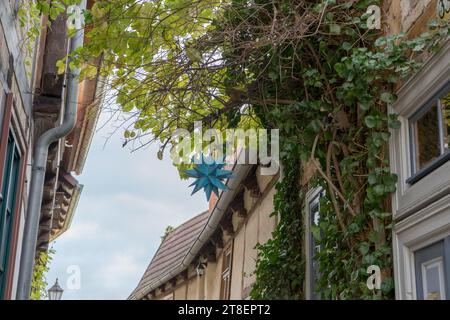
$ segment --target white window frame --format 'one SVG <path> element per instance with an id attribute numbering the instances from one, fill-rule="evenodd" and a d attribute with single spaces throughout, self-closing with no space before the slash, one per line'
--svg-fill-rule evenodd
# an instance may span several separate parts
<path id="1" fill-rule="evenodd" d="M 306 196 L 305 200 L 304 209 L 305 214 L 304 218 L 305 228 L 305 234 L 304 238 L 305 242 L 305 259 L 306 263 L 305 278 L 306 279 L 305 284 L 306 288 L 305 292 L 305 296 L 307 300 L 311 300 L 313 296 L 313 292 L 311 292 L 311 288 L 312 284 L 311 281 L 312 277 L 311 262 L 312 257 L 310 236 L 311 232 L 310 224 L 311 218 L 310 206 L 311 202 L 315 200 L 323 191 L 323 189 L 319 187 L 320 188 L 315 188 L 309 191 Z"/>
<path id="2" fill-rule="evenodd" d="M 397 102 L 389 107 L 389 112 L 398 114 L 401 128 L 397 130 L 391 130 L 390 152 L 391 170 L 398 175 L 397 190 L 393 197 L 393 213 L 394 219 L 404 218 L 431 203 L 440 197 L 450 193 L 450 161 L 445 163 L 412 185 L 407 182 L 412 173 L 410 125 L 410 118 L 446 85 L 450 79 L 450 39 L 440 51 L 432 56 L 418 73 L 403 85 L 399 91 Z"/>
<path id="3" fill-rule="evenodd" d="M 437 95 L 433 96 L 426 104 L 419 108 L 413 116 L 409 120 L 409 133 L 411 152 L 410 158 L 411 162 L 411 168 L 410 177 L 405 181 L 410 184 L 415 183 L 425 176 L 426 176 L 434 170 L 450 159 L 450 153 L 444 144 L 444 130 L 447 130 L 447 127 L 444 128 L 444 121 L 442 111 L 442 104 L 441 99 L 450 93 L 450 80 L 437 92 Z M 434 142 L 439 142 L 440 154 L 435 158 L 418 170 L 417 156 L 418 148 L 417 141 L 415 141 L 415 136 L 418 135 L 417 130 L 417 123 L 422 116 L 434 108 L 437 114 L 437 118 L 436 118 L 439 134 L 439 141 Z"/>
<path id="4" fill-rule="evenodd" d="M 422 272 L 422 282 L 424 294 L 429 291 L 428 290 L 428 285 L 427 281 L 426 272 L 429 267 L 438 267 L 439 277 L 439 288 L 440 292 L 439 293 L 440 295 L 439 300 L 445 300 L 446 298 L 445 288 L 444 275 L 444 261 L 443 257 L 439 257 L 434 259 L 423 264 L 421 272 Z"/>
<path id="5" fill-rule="evenodd" d="M 394 228 L 393 239 L 394 273 L 396 293 L 396 299 L 407 300 L 413 300 L 417 299 L 416 292 L 416 285 L 414 253 L 418 250 L 433 244 L 450 236 L 450 194 L 436 201 L 427 207 L 420 210 L 416 213 L 397 223 Z"/>
<path id="6" fill-rule="evenodd" d="M 411 161 L 410 118 L 446 85 L 450 78 L 450 40 L 448 40 L 440 51 L 432 56 L 418 73 L 405 83 L 398 92 L 398 98 L 395 104 L 389 106 L 389 112 L 398 114 L 401 128 L 397 130 L 391 130 L 390 151 L 391 170 L 398 175 L 397 191 L 393 194 L 392 201 L 393 216 L 395 223 L 393 231 L 393 246 L 395 293 L 397 299 L 417 300 L 414 256 L 415 252 L 445 238 L 450 236 L 450 162 L 446 162 L 413 184 L 407 183 L 407 179 L 411 177 L 412 169 Z"/>

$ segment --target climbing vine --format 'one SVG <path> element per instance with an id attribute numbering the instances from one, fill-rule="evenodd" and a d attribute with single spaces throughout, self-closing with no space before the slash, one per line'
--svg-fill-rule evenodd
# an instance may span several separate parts
<path id="1" fill-rule="evenodd" d="M 43 251 L 39 252 L 35 260 L 35 265 L 34 265 L 31 289 L 30 300 L 41 300 L 47 298 L 47 289 L 48 285 L 46 277 L 46 273 L 47 273 L 49 269 L 49 265 L 53 258 L 55 251 L 52 247 L 47 251 Z"/>
<path id="2" fill-rule="evenodd" d="M 266 244 L 258 244 L 256 248 L 259 252 L 256 269 L 257 280 L 252 289 L 252 298 L 277 299 L 300 299 L 304 298 L 303 290 L 305 261 L 303 246 L 303 222 L 298 213 L 302 212 L 302 192 L 299 186 L 300 173 L 298 169 L 300 161 L 298 146 L 289 147 L 289 137 L 295 133 L 284 127 L 280 139 L 282 151 L 290 150 L 284 153 L 281 159 L 283 166 L 283 178 L 276 186 L 276 193 L 274 197 L 274 212 L 279 218 L 279 224 Z"/>
<path id="3" fill-rule="evenodd" d="M 59 15 L 67 11 L 67 7 L 73 4 L 79 4 L 81 0 L 21 0 L 18 7 L 16 15 L 20 26 L 25 32 L 25 36 L 22 41 L 25 46 L 26 53 L 29 54 L 33 51 L 35 42 L 41 32 L 43 27 L 51 27 L 51 21 L 55 20 Z M 47 25 L 41 25 L 41 16 L 47 16 L 48 20 Z"/>
<path id="4" fill-rule="evenodd" d="M 317 31 L 315 37 L 305 37 L 294 44 L 290 41 L 271 47 L 263 62 L 267 67 L 254 81 L 258 82 L 264 96 L 296 101 L 286 106 L 267 107 L 263 105 L 254 105 L 265 122 L 281 130 L 281 152 L 283 168 L 283 179 L 277 186 L 274 214 L 280 218 L 272 240 L 257 246 L 259 253 L 256 268 L 256 281 L 251 294 L 254 299 L 304 298 L 305 263 L 304 246 L 305 211 L 302 205 L 307 191 L 320 186 L 325 192 L 321 199 L 319 225 L 311 228 L 320 251 L 314 256 L 319 266 L 318 291 L 323 299 L 387 299 L 393 297 L 391 228 L 392 223 L 388 196 L 395 191 L 397 176 L 390 172 L 387 146 L 392 130 L 401 126 L 395 114 L 388 114 L 387 105 L 395 101 L 394 86 L 403 81 L 419 67 L 424 55 L 438 48 L 439 41 L 448 37 L 448 24 L 430 23 L 430 31 L 410 40 L 403 34 L 381 37 L 375 31 L 366 30 L 364 8 L 378 1 L 358 1 L 350 2 L 326 1 L 306 8 L 312 15 L 319 10 L 323 19 L 313 21 L 313 28 Z M 367 269 L 371 265 L 378 265 L 383 272 L 381 290 L 370 291 L 366 285 Z M 277 1 L 267 16 L 296 15 L 295 11 L 283 10 L 284 1 Z M 256 11 L 241 12 L 240 19 L 261 14 L 256 7 Z M 250 71 L 258 72 L 253 65 L 245 65 Z M 254 59 L 261 57 L 261 53 L 255 53 Z"/>

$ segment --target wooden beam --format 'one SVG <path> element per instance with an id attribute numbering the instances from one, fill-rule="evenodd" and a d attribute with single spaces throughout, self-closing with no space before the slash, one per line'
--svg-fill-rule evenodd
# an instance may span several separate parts
<path id="1" fill-rule="evenodd" d="M 233 213 L 237 213 L 238 217 L 243 218 L 245 218 L 247 215 L 247 211 L 244 205 L 244 193 L 242 192 L 238 194 L 232 202 L 229 207 Z"/>
<path id="2" fill-rule="evenodd" d="M 262 193 L 259 187 L 256 176 L 256 167 L 255 169 L 251 171 L 243 181 L 242 184 L 250 193 L 252 197 L 256 198 L 260 197 Z"/>
<path id="3" fill-rule="evenodd" d="M 213 235 L 210 240 L 213 245 L 219 249 L 222 249 L 224 246 L 222 232 L 220 228 L 213 234 Z"/>
<path id="4" fill-rule="evenodd" d="M 214 248 L 213 246 L 211 251 L 207 253 L 207 262 L 215 263 L 217 260 L 215 246 Z"/>
<path id="5" fill-rule="evenodd" d="M 34 112 L 44 114 L 58 114 L 60 110 L 61 106 L 61 99 L 56 97 L 38 95 L 35 100 L 34 103 Z"/>
<path id="6" fill-rule="evenodd" d="M 224 231 L 229 235 L 231 236 L 234 235 L 234 227 L 232 221 L 232 215 L 231 213 L 227 213 L 224 218 L 220 224 L 221 227 L 223 231 Z"/>

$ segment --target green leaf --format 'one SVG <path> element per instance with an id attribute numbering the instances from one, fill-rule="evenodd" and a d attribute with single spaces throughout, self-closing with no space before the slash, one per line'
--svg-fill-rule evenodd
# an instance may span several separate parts
<path id="1" fill-rule="evenodd" d="M 163 158 L 163 150 L 158 150 L 157 155 L 158 160 L 162 160 Z"/>
<path id="2" fill-rule="evenodd" d="M 339 76 L 343 77 L 344 73 L 345 73 L 346 69 L 345 65 L 342 63 L 336 63 L 334 66 L 335 71 L 339 74 Z"/>
<path id="3" fill-rule="evenodd" d="M 343 49 L 347 51 L 350 51 L 352 49 L 352 45 L 348 42 L 343 42 L 341 46 L 342 48 Z"/>
<path id="4" fill-rule="evenodd" d="M 341 29 L 340 25 L 336 24 L 330 24 L 329 27 L 330 33 L 335 34 L 337 35 L 341 33 Z"/>
<path id="5" fill-rule="evenodd" d="M 58 75 L 61 75 L 65 73 L 66 67 L 65 59 L 61 59 L 56 62 L 57 72 Z"/>
<path id="6" fill-rule="evenodd" d="M 365 123 L 368 128 L 375 128 L 377 124 L 378 121 L 377 120 L 374 116 L 370 116 L 370 115 L 366 117 L 365 118 Z"/>
<path id="7" fill-rule="evenodd" d="M 367 242 L 363 242 L 361 243 L 359 248 L 362 255 L 365 256 L 369 251 L 370 247 L 368 243 Z"/>
<path id="8" fill-rule="evenodd" d="M 356 223 L 351 223 L 347 228 L 348 233 L 350 234 L 354 234 L 358 232 L 359 232 L 360 228 L 359 227 Z"/>
<path id="9" fill-rule="evenodd" d="M 321 131 L 322 127 L 322 122 L 320 120 L 316 119 L 315 119 L 310 122 L 309 126 L 313 131 L 317 133 L 317 132 Z"/>
<path id="10" fill-rule="evenodd" d="M 376 194 L 382 196 L 380 195 L 384 195 L 385 191 L 385 189 L 384 185 L 378 184 L 380 185 L 376 185 L 374 188 L 374 191 Z"/>
<path id="11" fill-rule="evenodd" d="M 191 61 L 196 62 L 200 62 L 202 60 L 202 56 L 200 52 L 194 48 L 190 48 L 192 47 L 186 49 L 186 55 Z"/>
<path id="12" fill-rule="evenodd" d="M 401 122 L 398 120 L 392 120 L 388 122 L 388 126 L 393 129 L 400 129 L 401 127 Z"/>
<path id="13" fill-rule="evenodd" d="M 385 37 L 381 37 L 377 39 L 376 39 L 374 43 L 376 47 L 377 46 L 380 47 L 380 46 L 384 46 L 386 43 L 386 39 Z"/>
<path id="14" fill-rule="evenodd" d="M 421 43 L 421 44 L 416 45 L 413 49 L 414 52 L 418 52 L 423 50 L 425 46 L 425 43 Z"/>
<path id="15" fill-rule="evenodd" d="M 392 93 L 388 92 L 383 92 L 380 96 L 381 101 L 382 101 L 386 103 L 393 103 L 396 99 L 396 98 Z"/>
<path id="16" fill-rule="evenodd" d="M 378 183 L 378 177 L 376 173 L 375 172 L 371 172 L 368 176 L 368 183 L 371 185 L 376 185 L 374 184 Z"/>

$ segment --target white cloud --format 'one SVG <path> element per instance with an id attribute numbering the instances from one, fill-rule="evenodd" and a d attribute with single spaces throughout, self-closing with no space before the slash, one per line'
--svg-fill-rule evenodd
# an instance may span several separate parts
<path id="1" fill-rule="evenodd" d="M 199 193 L 191 198 L 187 180 L 182 182 L 167 156 L 162 162 L 155 158 L 157 146 L 130 154 L 128 150 L 121 149 L 120 139 L 112 139 L 107 146 L 103 149 L 104 139 L 100 136 L 95 136 L 83 175 L 77 179 L 85 185 L 70 229 L 58 239 L 55 245 L 56 253 L 47 278 L 51 286 L 58 276 L 63 287 L 67 278 L 66 268 L 71 265 L 79 265 L 82 275 L 81 290 L 67 291 L 63 293 L 63 299 L 125 299 L 137 285 L 161 241 L 161 236 L 168 225 L 176 226 L 207 208 L 204 194 Z"/>
<path id="2" fill-rule="evenodd" d="M 128 286 L 128 282 L 131 280 L 134 280 L 136 274 L 141 272 L 140 263 L 136 260 L 136 256 L 132 253 L 128 252 L 117 252 L 112 255 L 109 259 L 105 261 L 102 267 L 97 270 L 100 281 L 104 284 L 105 288 L 117 290 L 124 286 Z"/>
<path id="3" fill-rule="evenodd" d="M 66 240 L 71 240 L 90 239 L 95 238 L 95 237 L 98 233 L 99 228 L 99 224 L 94 222 L 78 222 L 80 223 L 73 224 L 63 235 Z"/>

